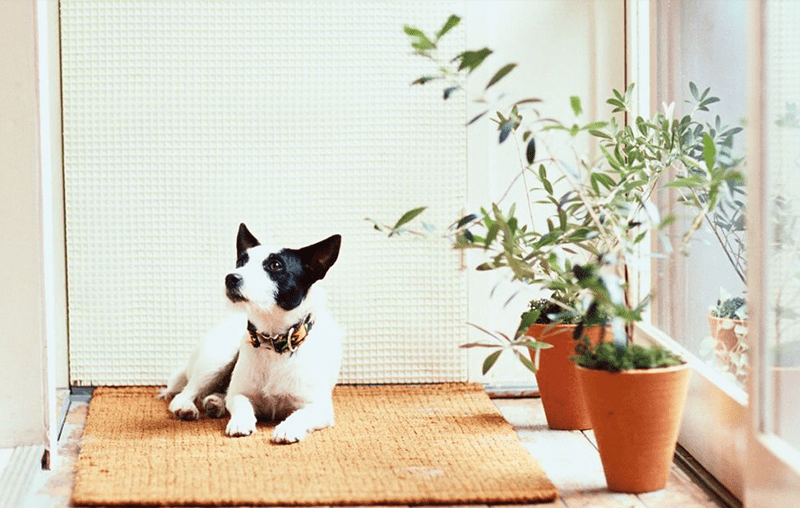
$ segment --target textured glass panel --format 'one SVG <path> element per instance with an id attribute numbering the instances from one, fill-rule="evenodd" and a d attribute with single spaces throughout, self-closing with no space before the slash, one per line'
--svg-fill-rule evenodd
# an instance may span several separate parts
<path id="1" fill-rule="evenodd" d="M 371 229 L 364 217 L 392 220 L 411 207 L 429 204 L 428 221 L 446 225 L 463 207 L 466 192 L 465 107 L 463 96 L 442 102 L 435 88 L 412 89 L 407 85 L 419 75 L 420 59 L 412 55 L 401 26 L 413 22 L 433 33 L 452 11 L 453 2 L 316 2 L 208 1 L 122 2 L 63 0 L 61 6 L 63 104 L 69 289 L 70 363 L 72 382 L 84 385 L 161 383 L 188 354 L 201 334 L 224 315 L 223 276 L 234 264 L 236 227 L 243 220 L 264 243 L 297 248 L 338 232 L 344 236 L 341 257 L 326 280 L 331 307 L 347 333 L 341 382 L 422 382 L 466 379 L 465 356 L 456 347 L 465 337 L 465 273 L 458 271 L 458 255 L 441 244 L 406 239 L 388 239 Z M 447 55 L 464 49 L 464 33 L 460 26 L 444 40 Z"/>
<path id="2" fill-rule="evenodd" d="M 762 350 L 766 356 L 763 378 L 770 403 L 763 406 L 774 411 L 766 420 L 774 423 L 773 431 L 800 449 L 800 400 L 796 394 L 800 385 L 800 117 L 797 112 L 800 101 L 800 5 L 796 2 L 771 0 L 766 3 L 767 11 L 765 50 L 766 84 L 764 94 L 767 105 L 764 124 L 766 128 L 766 162 L 768 190 L 767 222 L 769 226 L 766 259 L 768 277 L 769 313 L 766 317 L 768 336 L 763 338 Z"/>

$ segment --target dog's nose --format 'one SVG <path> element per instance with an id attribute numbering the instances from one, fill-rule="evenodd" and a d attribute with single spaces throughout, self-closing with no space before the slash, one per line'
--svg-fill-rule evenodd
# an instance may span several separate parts
<path id="1" fill-rule="evenodd" d="M 231 290 L 235 290 L 239 288 L 241 284 L 242 280 L 241 276 L 234 274 L 228 274 L 225 278 L 225 284 L 227 289 Z"/>

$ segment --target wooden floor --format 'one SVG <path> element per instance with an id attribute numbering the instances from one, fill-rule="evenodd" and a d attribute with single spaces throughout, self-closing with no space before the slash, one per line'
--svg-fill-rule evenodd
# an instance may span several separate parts
<path id="1" fill-rule="evenodd" d="M 536 398 L 519 399 L 494 399 L 495 404 L 516 430 L 522 443 L 540 463 L 559 490 L 559 499 L 553 503 L 534 505 L 543 508 L 696 508 L 721 506 L 677 467 L 673 465 L 668 485 L 664 490 L 646 494 L 634 495 L 612 493 L 607 490 L 599 457 L 594 444 L 594 437 L 591 431 L 554 431 L 547 428 L 540 399 Z M 44 472 L 36 479 L 24 504 L 25 508 L 52 507 L 67 507 L 74 482 L 73 467 L 79 453 L 82 434 L 89 404 L 82 402 L 73 402 L 70 406 L 59 444 L 59 459 L 52 471 Z"/>

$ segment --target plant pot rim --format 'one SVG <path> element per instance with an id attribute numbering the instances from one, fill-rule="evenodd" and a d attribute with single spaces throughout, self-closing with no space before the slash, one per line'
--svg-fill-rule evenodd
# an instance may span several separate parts
<path id="1" fill-rule="evenodd" d="M 536 323 L 532 323 L 528 328 L 535 326 L 557 328 L 568 328 L 572 329 L 580 325 L 577 324 L 561 323 L 550 323 L 546 324 Z M 609 328 L 609 325 L 592 325 L 584 328 L 586 329 L 590 329 L 598 327 L 602 327 Z"/>
<path id="2" fill-rule="evenodd" d="M 585 367 L 575 364 L 575 367 L 580 371 L 603 372 L 612 375 L 620 374 L 625 375 L 647 375 L 672 372 L 684 370 L 690 367 L 688 362 L 684 361 L 684 363 L 676 366 L 644 369 L 630 369 L 619 371 L 610 371 L 603 369 L 594 369 Z"/>
<path id="3" fill-rule="evenodd" d="M 563 323 L 532 323 L 529 327 L 529 328 L 534 326 L 549 327 L 566 327 L 573 328 L 579 325 L 575 324 Z"/>
<path id="4" fill-rule="evenodd" d="M 738 323 L 745 323 L 749 320 L 747 319 L 743 319 L 745 320 L 735 318 L 731 318 L 715 316 L 710 312 L 707 314 L 708 318 L 713 319 L 724 321 L 732 321 Z"/>

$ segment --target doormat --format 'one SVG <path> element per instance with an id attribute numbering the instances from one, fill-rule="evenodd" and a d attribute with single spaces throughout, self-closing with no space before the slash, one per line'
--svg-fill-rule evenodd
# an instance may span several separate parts
<path id="1" fill-rule="evenodd" d="M 101 387 L 94 391 L 84 433 L 72 501 L 74 505 L 188 505 L 195 506 L 248 505 L 297 506 L 310 505 L 354 505 L 483 504 L 549 502 L 558 497 L 556 489 L 478 384 L 444 384 L 408 386 L 339 386 L 334 391 L 336 426 L 312 433 L 299 444 L 275 445 L 269 441 L 274 424 L 259 423 L 256 435 L 230 439 L 224 432 L 229 417 L 185 422 L 173 419 L 164 401 L 156 399 L 156 387 Z"/>

